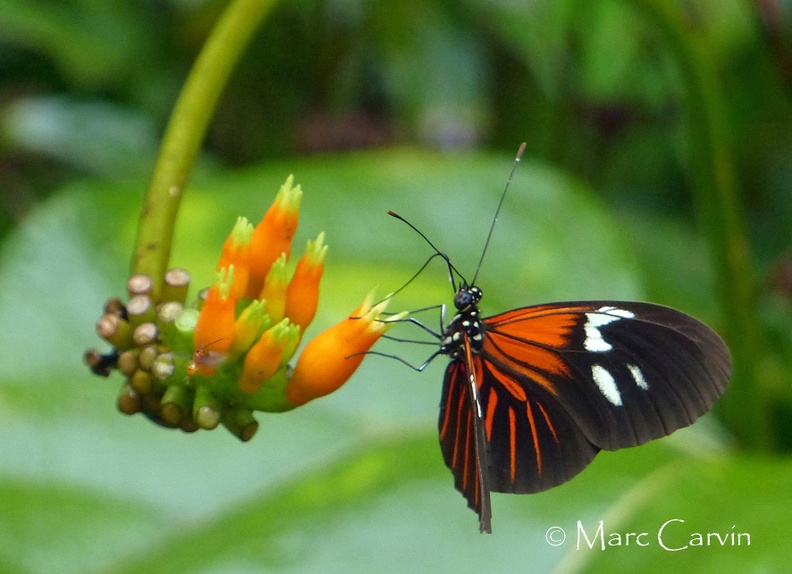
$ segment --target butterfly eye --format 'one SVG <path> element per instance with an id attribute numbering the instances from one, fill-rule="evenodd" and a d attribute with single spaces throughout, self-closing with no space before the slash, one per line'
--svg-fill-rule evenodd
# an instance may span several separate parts
<path id="1" fill-rule="evenodd" d="M 472 305 L 478 304 L 481 299 L 482 295 L 481 289 L 475 286 L 470 287 L 462 286 L 456 294 L 454 300 L 455 308 L 460 311 Z"/>
<path id="2" fill-rule="evenodd" d="M 469 306 L 472 302 L 472 298 L 469 292 L 465 290 L 461 290 L 456 293 L 454 300 L 454 305 L 457 310 L 461 310 Z"/>

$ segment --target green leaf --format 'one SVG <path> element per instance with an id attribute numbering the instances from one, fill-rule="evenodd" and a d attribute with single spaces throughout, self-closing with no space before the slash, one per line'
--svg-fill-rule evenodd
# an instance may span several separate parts
<path id="1" fill-rule="evenodd" d="M 153 506 L 144 505 L 134 492 L 123 498 L 112 497 L 95 489 L 82 489 L 64 484 L 49 484 L 19 477 L 14 480 L 0 480 L 0 506 L 3 510 L 3 517 L 0 523 L 0 562 L 4 572 L 88 572 L 103 564 L 107 565 L 136 549 L 142 550 L 157 535 L 167 532 L 169 526 L 165 515 Z"/>
<path id="2" fill-rule="evenodd" d="M 601 454 L 580 477 L 554 490 L 533 496 L 494 495 L 494 536 L 479 536 L 476 518 L 456 491 L 437 447 L 436 420 L 443 366 L 438 360 L 420 375 L 388 359 L 369 357 L 349 383 L 332 395 L 285 414 L 258 415 L 261 427 L 255 440 L 244 444 L 222 431 L 183 434 L 158 428 L 142 417 L 123 417 L 113 408 L 120 380 L 94 378 L 79 361 L 83 349 L 99 344 L 92 330 L 106 296 L 122 294 L 143 182 L 135 187 L 88 182 L 70 186 L 29 216 L 5 242 L 0 257 L 0 385 L 0 567 L 5 572 L 73 572 L 444 571 L 449 570 L 546 571 L 575 559 L 599 567 L 599 559 L 637 561 L 645 571 L 656 557 L 642 548 L 605 553 L 549 547 L 544 534 L 554 524 L 572 529 L 578 519 L 592 525 L 617 515 L 614 528 L 653 529 L 661 519 L 690 518 L 691 527 L 721 532 L 733 525 L 754 535 L 751 549 L 713 548 L 695 556 L 703 571 L 731 556 L 735 566 L 746 566 L 761 552 L 771 567 L 787 556 L 786 545 L 769 542 L 790 510 L 787 503 L 769 504 L 775 490 L 792 479 L 788 461 L 741 462 L 725 451 L 715 433 L 705 424 L 639 449 Z M 183 201 L 172 264 L 191 269 L 195 290 L 209 283 L 222 242 L 239 214 L 257 221 L 289 172 L 305 191 L 295 251 L 324 229 L 329 247 L 319 312 L 306 337 L 345 317 L 375 285 L 383 295 L 403 285 L 433 252 L 420 237 L 385 212 L 392 208 L 421 228 L 472 279 L 511 159 L 473 153 L 441 155 L 413 149 L 287 161 L 235 172 L 221 172 L 197 178 Z M 545 165 L 526 161 L 518 169 L 477 281 L 485 291 L 485 313 L 554 299 L 595 297 L 640 298 L 642 290 L 635 260 L 615 221 L 585 186 Z M 451 302 L 446 270 L 438 262 L 393 300 L 391 311 Z M 419 363 L 427 357 L 427 348 L 384 341 L 380 349 Z M 704 493 L 713 501 L 710 515 L 696 507 Z M 421 316 L 430 327 L 438 324 L 436 311 Z M 407 324 L 399 334 L 407 338 L 418 336 Z"/>

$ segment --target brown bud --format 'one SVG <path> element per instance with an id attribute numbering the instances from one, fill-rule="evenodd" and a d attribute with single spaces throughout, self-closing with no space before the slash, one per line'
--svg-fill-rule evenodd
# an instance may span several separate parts
<path id="1" fill-rule="evenodd" d="M 149 295 L 153 288 L 153 282 L 150 276 L 143 274 L 137 274 L 130 277 L 127 282 L 128 293 L 130 298 L 136 295 Z"/>
<path id="2" fill-rule="evenodd" d="M 190 274 L 185 269 L 175 268 L 167 271 L 164 278 L 164 281 L 160 298 L 160 302 L 176 302 L 184 304 L 186 300 L 190 282 Z"/>
<path id="3" fill-rule="evenodd" d="M 147 322 L 139 325 L 134 329 L 132 337 L 133 341 L 137 346 L 142 347 L 155 343 L 158 340 L 159 332 L 157 325 L 152 322 Z"/>

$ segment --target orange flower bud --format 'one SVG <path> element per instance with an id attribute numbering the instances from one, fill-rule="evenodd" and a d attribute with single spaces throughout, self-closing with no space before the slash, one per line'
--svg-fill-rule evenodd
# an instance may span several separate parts
<path id="1" fill-rule="evenodd" d="M 280 360 L 284 349 L 292 339 L 298 336 L 299 328 L 290 324 L 287 318 L 265 331 L 259 340 L 247 353 L 239 381 L 240 388 L 244 392 L 249 393 L 256 392 L 262 383 L 274 375 L 280 364 Z"/>
<path id="2" fill-rule="evenodd" d="M 362 361 L 365 353 L 395 321 L 402 319 L 407 313 L 400 313 L 385 320 L 379 319 L 387 304 L 386 300 L 372 308 L 370 294 L 359 308 L 343 321 L 321 333 L 306 345 L 299 357 L 291 377 L 285 388 L 286 399 L 294 406 L 299 406 L 311 400 L 328 394 L 338 389 L 350 378 Z"/>
<path id="3" fill-rule="evenodd" d="M 194 347 L 197 357 L 193 356 L 193 362 L 195 369 L 199 374 L 207 376 L 213 374 L 218 364 L 210 364 L 215 361 L 201 361 L 202 357 L 199 353 L 205 354 L 206 348 L 211 345 L 213 353 L 226 354 L 234 338 L 235 312 L 235 302 L 229 294 L 233 283 L 234 268 L 221 269 L 214 284 L 210 287 L 205 301 L 198 316 L 193 336 Z"/>
<path id="4" fill-rule="evenodd" d="M 320 233 L 315 242 L 309 240 L 304 254 L 298 262 L 293 276 L 288 286 L 286 293 L 285 315 L 295 324 L 299 325 L 303 332 L 313 319 L 318 305 L 319 291 L 319 284 L 324 268 L 324 262 L 327 246 L 323 245 L 324 233 Z"/>
<path id="5" fill-rule="evenodd" d="M 266 301 L 267 313 L 273 322 L 278 322 L 285 316 L 286 296 L 288 281 L 286 254 L 284 253 L 277 259 L 271 267 L 268 275 L 260 294 L 258 294 L 258 299 Z"/>
<path id="6" fill-rule="evenodd" d="M 302 191 L 299 185 L 293 187 L 293 175 L 290 175 L 279 191 L 274 202 L 255 229 L 252 236 L 250 248 L 250 268 L 247 291 L 247 295 L 252 298 L 258 297 L 273 263 L 285 252 L 287 260 L 291 250 L 291 242 L 298 224 L 299 208 L 302 196 Z"/>
<path id="7" fill-rule="evenodd" d="M 231 296 L 236 302 L 244 295 L 247 287 L 249 272 L 249 260 L 250 244 L 253 231 L 253 227 L 245 217 L 239 217 L 236 222 L 230 234 L 224 243 L 217 270 L 233 266 L 234 270 L 233 284 L 231 290 Z"/>

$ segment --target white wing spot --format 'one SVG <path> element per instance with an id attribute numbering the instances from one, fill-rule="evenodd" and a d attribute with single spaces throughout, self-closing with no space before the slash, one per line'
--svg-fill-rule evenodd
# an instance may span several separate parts
<path id="1" fill-rule="evenodd" d="M 621 406 L 622 402 L 620 394 L 613 376 L 602 366 L 596 364 L 592 366 L 592 374 L 594 381 L 605 398 L 615 406 Z"/>
<path id="2" fill-rule="evenodd" d="M 600 330 L 601 327 L 624 318 L 630 318 L 634 317 L 634 313 L 611 306 L 603 306 L 595 311 L 586 314 L 586 322 L 584 326 L 585 336 L 584 347 L 587 351 L 594 352 L 606 352 L 612 350 L 612 345 L 605 341 Z"/>
<path id="3" fill-rule="evenodd" d="M 622 318 L 634 318 L 635 314 L 632 312 L 627 310 L 621 309 L 611 306 L 606 306 L 599 309 L 598 312 L 607 313 Z"/>
<path id="4" fill-rule="evenodd" d="M 641 370 L 636 365 L 628 364 L 627 366 L 635 381 L 638 387 L 644 390 L 648 390 L 649 386 Z"/>

